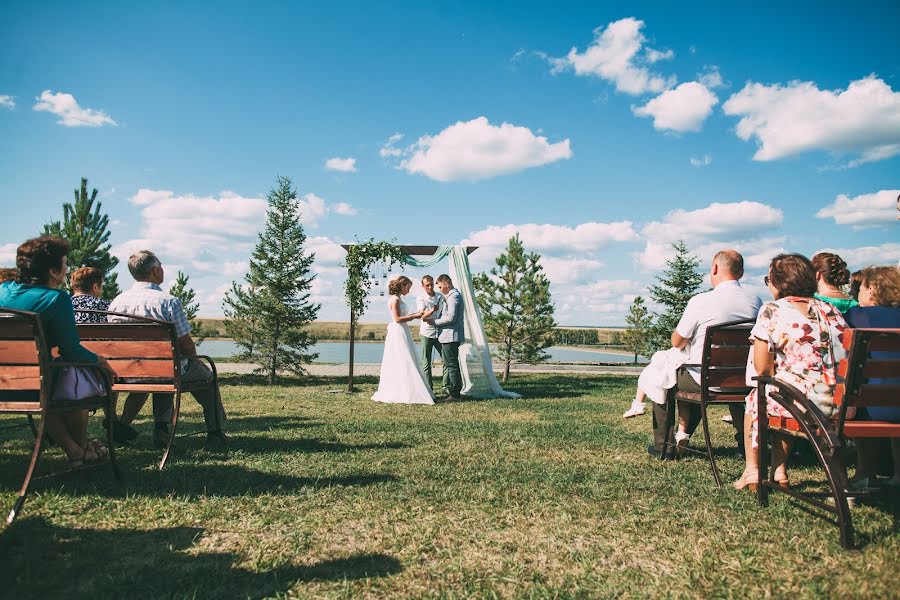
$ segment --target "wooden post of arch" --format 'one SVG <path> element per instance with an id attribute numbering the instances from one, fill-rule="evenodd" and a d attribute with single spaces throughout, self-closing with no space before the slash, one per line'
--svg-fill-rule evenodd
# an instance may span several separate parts
<path id="1" fill-rule="evenodd" d="M 354 376 L 355 333 L 356 325 L 355 318 L 351 310 L 349 341 L 349 356 L 348 379 L 348 392 L 354 392 L 353 382 Z M 407 256 L 430 256 L 435 254 L 440 246 L 434 245 L 401 245 L 399 246 Z M 479 248 L 476 246 L 467 246 L 466 251 L 467 255 L 471 254 Z M 356 244 L 341 244 L 342 248 L 348 251 Z"/>

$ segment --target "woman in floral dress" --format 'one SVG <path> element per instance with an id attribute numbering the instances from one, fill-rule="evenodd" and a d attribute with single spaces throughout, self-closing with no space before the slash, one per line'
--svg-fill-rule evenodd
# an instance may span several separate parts
<path id="1" fill-rule="evenodd" d="M 833 305 L 812 297 L 816 291 L 816 270 L 808 259 L 798 254 L 783 254 L 775 257 L 772 261 L 765 281 L 775 300 L 764 305 L 751 332 L 754 363 L 757 374 L 772 376 L 795 387 L 802 392 L 829 417 L 834 410 L 833 395 L 837 364 L 844 355 L 842 339 L 846 324 L 840 312 Z M 758 477 L 759 455 L 758 438 L 757 389 L 747 396 L 745 420 L 745 440 L 746 466 L 743 474 L 734 484 L 737 489 L 749 488 L 755 490 Z M 789 449 L 785 440 L 774 444 L 772 462 L 775 469 L 774 479 L 783 486 L 788 484 L 785 464 Z M 767 414 L 775 416 L 791 416 L 782 406 L 767 398 Z"/>

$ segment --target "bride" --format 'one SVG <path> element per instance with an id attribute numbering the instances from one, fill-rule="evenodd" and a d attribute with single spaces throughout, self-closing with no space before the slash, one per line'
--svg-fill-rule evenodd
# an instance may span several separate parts
<path id="1" fill-rule="evenodd" d="M 388 324 L 380 373 L 379 387 L 372 399 L 383 403 L 434 404 L 433 397 L 424 379 L 419 367 L 411 334 L 407 322 L 417 319 L 427 318 L 433 314 L 434 308 L 421 312 L 407 314 L 405 304 L 401 298 L 411 291 L 412 281 L 401 274 L 389 280 L 388 289 L 389 293 L 388 308 L 391 320 Z"/>

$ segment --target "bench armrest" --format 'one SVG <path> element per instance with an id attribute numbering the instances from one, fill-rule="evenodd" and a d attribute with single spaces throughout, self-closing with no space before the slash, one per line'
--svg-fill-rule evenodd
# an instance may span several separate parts
<path id="1" fill-rule="evenodd" d="M 798 420 L 812 421 L 826 441 L 827 445 L 833 450 L 842 447 L 842 445 L 834 429 L 834 422 L 822 412 L 807 396 L 794 386 L 771 376 L 756 376 L 751 378 L 759 383 L 757 400 L 761 403 L 760 409 L 763 410 L 765 401 L 765 385 L 771 385 L 778 388 L 778 393 L 771 399 L 785 408 L 793 415 L 798 412 L 802 414 L 803 419 L 795 416 Z"/>
<path id="2" fill-rule="evenodd" d="M 214 380 L 217 380 L 217 369 L 214 360 L 210 356 L 206 355 L 196 355 L 188 359 L 198 359 L 207 362 L 209 367 L 213 373 Z"/>

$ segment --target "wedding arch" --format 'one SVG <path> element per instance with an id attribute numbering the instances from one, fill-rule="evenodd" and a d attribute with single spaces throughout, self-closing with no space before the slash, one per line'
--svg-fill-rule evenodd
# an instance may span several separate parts
<path id="1" fill-rule="evenodd" d="M 373 265 L 380 262 L 386 264 L 388 269 L 398 263 L 419 268 L 431 267 L 449 257 L 449 273 L 463 300 L 465 341 L 460 347 L 460 368 L 463 381 L 462 394 L 475 398 L 520 397 L 519 395 L 502 389 L 493 372 L 490 350 L 484 329 L 482 315 L 475 297 L 468 256 L 479 247 L 446 245 L 438 246 L 416 245 L 397 245 L 390 242 L 370 240 L 361 243 L 341 245 L 347 252 L 345 294 L 350 310 L 348 391 L 353 392 L 354 355 L 356 327 L 367 306 L 372 283 L 369 271 Z"/>

